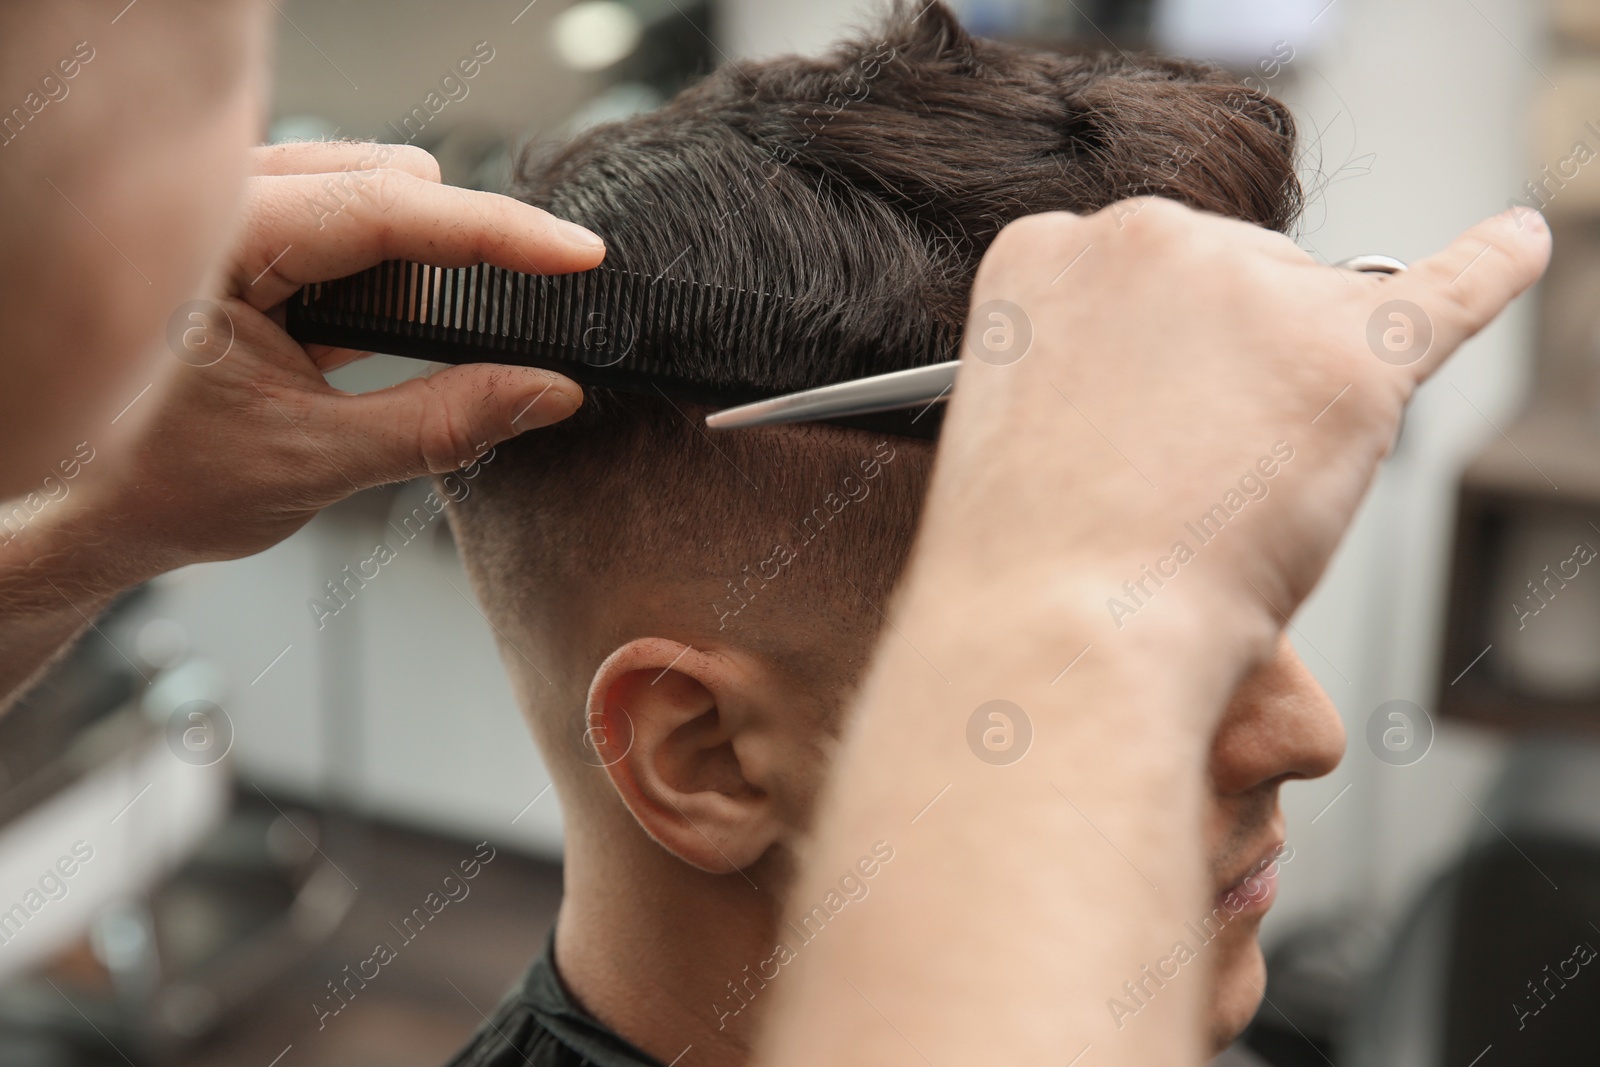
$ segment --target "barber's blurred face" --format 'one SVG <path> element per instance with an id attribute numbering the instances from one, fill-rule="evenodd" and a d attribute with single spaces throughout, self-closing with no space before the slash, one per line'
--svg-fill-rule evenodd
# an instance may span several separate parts
<path id="1" fill-rule="evenodd" d="M 144 390 L 182 367 L 164 341 L 168 318 L 180 304 L 200 295 L 218 270 L 233 229 L 249 145 L 260 139 L 269 7 L 252 0 L 62 0 L 49 4 L 7 4 L 0 16 L 0 238 L 8 253 L 0 271 L 0 318 L 6 337 L 0 352 L 0 499 L 33 491 L 84 440 L 100 454 L 113 453 L 152 405 L 148 393 L 119 419 L 118 414 Z"/>
<path id="2" fill-rule="evenodd" d="M 1319 777 L 1333 771 L 1343 754 L 1345 734 L 1335 707 L 1284 638 L 1274 659 L 1244 683 L 1230 703 L 1212 748 L 1210 770 L 1214 794 L 1207 830 L 1214 899 L 1211 920 L 1201 932 L 1211 940 L 1202 947 L 1197 942 L 1195 966 L 1211 966 L 1215 985 L 1212 1037 L 1219 1049 L 1232 1040 L 1254 1016 L 1265 988 L 1265 964 L 1257 938 L 1260 922 L 1275 896 L 1278 864 L 1293 853 L 1279 850 L 1286 832 L 1278 796 L 1280 784 L 1290 779 Z"/>

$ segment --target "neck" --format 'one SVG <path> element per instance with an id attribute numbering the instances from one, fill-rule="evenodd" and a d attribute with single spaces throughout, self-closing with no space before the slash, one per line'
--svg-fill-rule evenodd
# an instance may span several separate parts
<path id="1" fill-rule="evenodd" d="M 618 1034 L 665 1064 L 672 1064 L 692 1046 L 695 1067 L 740 1067 L 748 1061 L 756 1020 L 771 999 L 776 969 L 778 874 L 764 862 L 745 874 L 713 875 L 692 868 L 649 840 L 630 819 L 627 827 L 608 827 L 605 834 L 569 834 L 564 876 L 564 896 L 556 931 L 556 957 L 564 983 L 586 1010 Z"/>

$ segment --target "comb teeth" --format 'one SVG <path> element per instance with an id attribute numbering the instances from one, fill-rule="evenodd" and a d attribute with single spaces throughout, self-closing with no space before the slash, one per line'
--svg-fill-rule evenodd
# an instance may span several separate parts
<path id="1" fill-rule="evenodd" d="M 287 330 L 297 341 L 376 351 L 448 363 L 493 362 L 561 371 L 582 385 L 640 392 L 664 392 L 719 401 L 760 396 L 762 390 L 710 380 L 683 366 L 673 353 L 689 350 L 727 354 L 729 364 L 746 355 L 785 353 L 785 309 L 792 298 L 758 291 L 656 277 L 605 267 L 568 275 L 530 275 L 488 265 L 442 268 L 405 261 L 388 261 L 345 278 L 308 285 L 289 300 Z"/>
<path id="2" fill-rule="evenodd" d="M 446 269 L 407 261 L 388 261 L 346 278 L 307 285 L 287 303 L 287 330 L 297 340 L 450 363 L 489 362 L 556 370 L 584 386 L 666 396 L 728 406 L 784 392 L 957 358 L 959 332 L 929 317 L 912 316 L 890 324 L 878 347 L 849 349 L 800 316 L 794 298 L 769 292 L 651 276 L 604 266 L 582 273 L 548 276 L 520 273 L 484 264 Z M 915 437 L 933 437 L 940 418 L 912 418 L 908 412 L 888 412 L 828 421 Z M 739 384 L 741 369 L 765 365 L 787 382 L 779 389 Z"/>

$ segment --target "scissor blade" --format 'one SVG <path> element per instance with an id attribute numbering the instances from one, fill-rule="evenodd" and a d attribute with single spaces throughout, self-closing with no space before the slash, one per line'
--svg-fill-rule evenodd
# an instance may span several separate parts
<path id="1" fill-rule="evenodd" d="M 715 412 L 706 417 L 706 425 L 714 430 L 835 418 L 916 407 L 945 399 L 954 382 L 961 361 L 951 361 L 925 367 L 893 372 L 774 397 Z"/>

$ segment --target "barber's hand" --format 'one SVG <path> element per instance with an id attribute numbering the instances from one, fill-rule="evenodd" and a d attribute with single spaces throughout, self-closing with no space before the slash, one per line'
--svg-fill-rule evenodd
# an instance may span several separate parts
<path id="1" fill-rule="evenodd" d="M 298 344 L 283 330 L 281 304 L 304 284 L 348 275 L 386 259 L 404 258 L 447 267 L 482 262 L 531 273 L 562 273 L 594 268 L 604 257 L 603 244 L 588 231 L 505 197 L 441 185 L 436 161 L 418 148 L 360 143 L 305 143 L 258 149 L 246 191 L 238 249 L 215 297 L 227 320 L 210 315 L 169 381 L 141 402 L 159 405 L 132 452 L 85 466 L 97 479 L 81 498 L 146 575 L 187 562 L 242 556 L 270 546 L 297 529 L 319 510 L 362 488 L 456 468 L 508 436 L 563 419 L 583 402 L 579 386 L 559 375 L 539 370 L 486 365 L 459 366 L 373 393 L 354 396 L 328 386 L 322 374 L 365 353 Z"/>
<path id="2" fill-rule="evenodd" d="M 1088 617 L 1107 643 L 1156 624 L 1189 635 L 1234 634 L 1260 655 L 1317 581 L 1398 432 L 1404 407 L 1421 382 L 1542 274 L 1551 242 L 1543 218 L 1531 212 L 1491 217 L 1399 276 L 1364 274 L 1318 264 L 1286 236 L 1158 199 L 1124 201 L 1092 215 L 1050 214 L 1019 220 L 1001 233 L 984 260 L 975 285 L 960 380 L 947 415 L 915 572 L 937 577 L 944 588 L 961 579 L 998 605 L 1052 604 Z M 1031 348 L 1018 360 L 1021 330 L 1031 327 Z M 1184 541 L 1193 558 L 1174 551 Z"/>

